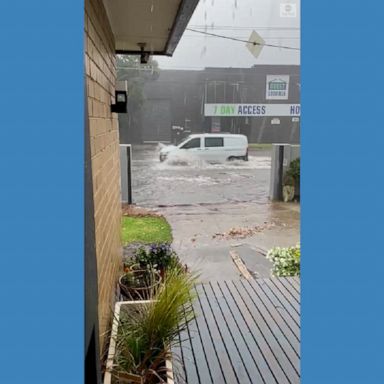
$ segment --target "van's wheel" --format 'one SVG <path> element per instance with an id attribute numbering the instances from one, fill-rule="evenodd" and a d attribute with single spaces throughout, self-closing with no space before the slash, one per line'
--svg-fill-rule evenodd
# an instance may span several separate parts
<path id="1" fill-rule="evenodd" d="M 244 156 L 243 159 L 244 161 L 248 161 L 248 154 Z"/>
<path id="2" fill-rule="evenodd" d="M 237 159 L 235 158 L 237 157 L 231 156 L 226 160 L 230 161 L 234 161 Z"/>

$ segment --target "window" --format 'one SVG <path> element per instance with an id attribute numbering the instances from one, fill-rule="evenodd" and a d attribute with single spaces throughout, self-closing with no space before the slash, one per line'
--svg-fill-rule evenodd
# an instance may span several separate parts
<path id="1" fill-rule="evenodd" d="M 213 137 L 211 138 L 205 138 L 205 147 L 223 147 L 224 145 L 224 139 L 221 137 Z"/>
<path id="2" fill-rule="evenodd" d="M 199 138 L 193 138 L 184 144 L 181 148 L 184 149 L 200 148 L 201 144 L 200 143 L 201 139 Z"/>

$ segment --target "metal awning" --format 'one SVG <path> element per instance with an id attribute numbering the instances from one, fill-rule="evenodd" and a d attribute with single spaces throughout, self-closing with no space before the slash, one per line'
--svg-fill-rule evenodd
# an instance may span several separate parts
<path id="1" fill-rule="evenodd" d="M 195 9 L 199 0 L 103 0 L 115 39 L 115 47 L 116 53 L 123 54 L 134 54 L 147 53 L 157 55 L 172 55 Z"/>

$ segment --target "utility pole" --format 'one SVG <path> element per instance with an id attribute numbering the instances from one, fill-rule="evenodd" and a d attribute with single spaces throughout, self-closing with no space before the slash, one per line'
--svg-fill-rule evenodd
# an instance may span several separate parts
<path id="1" fill-rule="evenodd" d="M 235 102 L 235 89 L 238 94 L 238 92 L 239 82 L 235 82 L 230 84 L 233 86 L 232 99 L 232 104 L 236 103 Z M 231 120 L 231 133 L 239 133 L 237 132 L 236 131 L 236 122 L 235 117 L 232 117 Z"/>

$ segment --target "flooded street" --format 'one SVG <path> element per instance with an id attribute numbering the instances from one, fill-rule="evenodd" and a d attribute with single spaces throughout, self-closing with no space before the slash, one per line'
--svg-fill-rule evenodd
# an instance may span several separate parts
<path id="1" fill-rule="evenodd" d="M 300 205 L 296 203 L 273 203 L 269 200 L 270 154 L 268 150 L 249 151 L 249 162 L 240 161 L 228 162 L 224 164 L 209 164 L 189 159 L 185 161 L 160 163 L 158 155 L 159 148 L 154 146 L 135 146 L 133 150 L 133 203 L 139 206 L 153 209 L 164 215 L 172 226 L 174 242 L 173 246 L 180 256 L 191 268 L 200 272 L 202 281 L 209 281 L 241 278 L 231 256 L 235 251 L 244 262 L 248 270 L 257 277 L 268 277 L 270 272 L 270 264 L 265 258 L 265 253 L 274 246 L 293 246 L 299 241 Z M 248 229 L 257 228 L 251 235 L 243 236 L 231 235 L 231 229 Z"/>
<path id="2" fill-rule="evenodd" d="M 261 151 L 250 155 L 248 162 L 239 160 L 222 164 L 211 164 L 193 159 L 188 159 L 176 162 L 166 161 L 162 163 L 159 160 L 158 147 L 133 147 L 133 197 L 134 203 L 141 206 L 154 208 L 159 207 L 218 204 L 229 203 L 267 203 L 268 197 L 270 166 L 270 151 Z"/>

